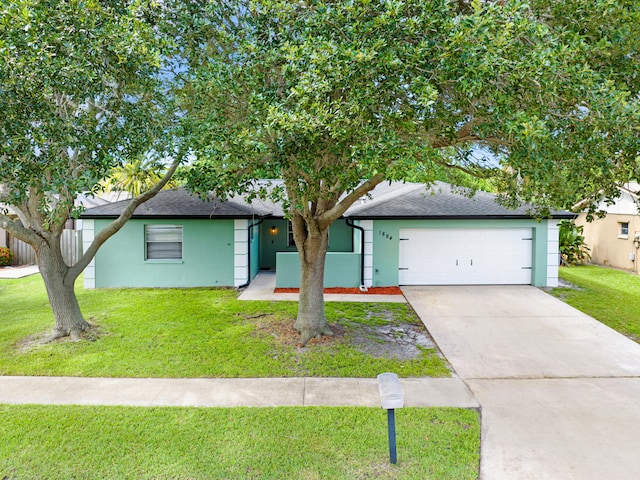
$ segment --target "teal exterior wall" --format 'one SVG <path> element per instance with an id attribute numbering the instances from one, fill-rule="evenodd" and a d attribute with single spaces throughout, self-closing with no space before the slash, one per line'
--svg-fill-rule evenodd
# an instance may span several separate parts
<path id="1" fill-rule="evenodd" d="M 127 222 L 123 228 L 102 246 L 95 258 L 95 288 L 124 287 L 171 287 L 234 286 L 234 239 L 236 248 L 241 237 L 234 238 L 234 220 L 147 220 L 135 219 Z M 367 257 L 372 265 L 372 286 L 393 286 L 398 284 L 399 232 L 400 228 L 531 228 L 533 235 L 532 270 L 532 285 L 546 286 L 549 237 L 548 221 L 517 220 L 373 220 L 372 239 L 373 258 Z M 299 288 L 300 263 L 295 247 L 287 247 L 287 222 L 283 220 L 266 220 L 253 228 L 248 250 L 250 261 L 249 275 L 252 280 L 261 268 L 276 269 L 276 285 L 280 288 Z M 325 268 L 325 287 L 358 287 L 360 283 L 360 268 L 361 254 L 358 241 L 354 246 L 354 232 L 341 219 L 332 226 Z M 145 260 L 144 226 L 148 224 L 175 224 L 183 226 L 183 260 Z M 96 233 L 108 224 L 109 220 L 94 220 Z M 273 225 L 278 229 L 276 236 L 269 232 Z"/>
<path id="2" fill-rule="evenodd" d="M 287 221 L 279 219 L 267 219 L 259 226 L 260 244 L 260 268 L 272 270 L 276 268 L 276 252 L 281 251 L 296 251 L 295 247 L 287 247 Z M 275 235 L 271 232 L 273 226 L 278 231 Z"/>
<path id="3" fill-rule="evenodd" d="M 360 287 L 360 254 L 349 252 L 328 252 L 325 263 L 324 284 L 325 288 L 338 287 Z M 299 257 L 297 252 L 279 252 L 277 255 L 276 278 L 276 288 L 299 288 L 300 282 L 300 264 Z"/>
<path id="4" fill-rule="evenodd" d="M 459 228 L 463 229 L 482 228 L 532 228 L 533 238 L 532 267 L 532 284 L 536 286 L 545 286 L 547 279 L 547 244 L 548 230 L 546 221 L 538 222 L 534 220 L 521 219 L 523 220 L 377 220 L 373 222 L 373 275 L 372 282 L 373 286 L 398 286 L 399 250 L 399 230 L 403 228 Z"/>
<path id="5" fill-rule="evenodd" d="M 261 243 L 260 250 L 260 268 L 265 269 L 276 269 L 276 254 L 279 252 L 296 252 L 296 246 L 288 246 L 288 221 L 280 219 L 266 219 L 260 226 Z M 335 222 L 331 225 L 329 233 L 329 243 L 328 252 L 353 252 L 353 236 L 352 229 L 346 225 L 345 221 L 341 219 Z M 272 232 L 272 227 L 276 228 L 277 232 L 274 236 Z"/>
<path id="6" fill-rule="evenodd" d="M 127 222 L 123 228 L 106 242 L 97 253 L 95 263 L 96 288 L 123 287 L 186 287 L 209 286 L 234 286 L 234 220 L 142 220 L 134 219 Z M 145 260 L 145 245 L 144 228 L 145 224 L 174 224 L 183 226 L 183 260 Z M 108 224 L 109 220 L 95 220 L 96 233 Z"/>

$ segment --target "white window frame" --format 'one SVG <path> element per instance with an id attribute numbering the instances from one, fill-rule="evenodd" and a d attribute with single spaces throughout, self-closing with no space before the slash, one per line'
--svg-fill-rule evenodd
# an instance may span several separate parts
<path id="1" fill-rule="evenodd" d="M 291 221 L 287 221 L 287 246 L 290 247 L 296 247 L 295 242 L 293 234 L 293 228 L 292 223 Z"/>
<path id="2" fill-rule="evenodd" d="M 161 261 L 180 262 L 183 258 L 183 226 L 174 224 L 146 224 L 144 227 L 144 239 L 145 245 L 144 247 L 145 261 Z M 151 252 L 149 247 L 156 244 L 164 244 L 164 249 Z"/>
<path id="3" fill-rule="evenodd" d="M 619 233 L 618 238 L 620 238 L 627 239 L 629 234 L 629 222 L 619 222 Z"/>

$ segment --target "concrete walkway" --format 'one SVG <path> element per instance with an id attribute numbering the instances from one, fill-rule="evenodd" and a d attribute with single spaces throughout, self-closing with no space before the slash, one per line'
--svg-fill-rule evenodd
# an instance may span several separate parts
<path id="1" fill-rule="evenodd" d="M 403 292 L 459 376 L 465 381 L 480 403 L 482 410 L 482 433 L 481 478 L 485 480 L 569 480 L 640 479 L 640 346 L 634 342 L 540 290 L 528 286 L 479 287 L 404 287 Z"/>
<path id="2" fill-rule="evenodd" d="M 19 266 L 12 266 L 0 267 L 0 279 L 16 279 L 21 278 L 39 273 L 39 269 L 37 265 L 21 265 Z"/>
<path id="3" fill-rule="evenodd" d="M 287 406 L 358 406 L 381 407 L 377 379 L 338 378 L 282 378 L 242 379 L 168 379 L 152 378 L 142 379 L 120 378 L 46 377 L 0 377 L 0 404 L 67 404 L 90 405 L 158 406 L 227 407 L 247 406 L 260 407 Z M 478 404 L 464 383 L 456 378 L 414 378 L 401 380 L 407 407 L 444 407 L 478 408 Z"/>

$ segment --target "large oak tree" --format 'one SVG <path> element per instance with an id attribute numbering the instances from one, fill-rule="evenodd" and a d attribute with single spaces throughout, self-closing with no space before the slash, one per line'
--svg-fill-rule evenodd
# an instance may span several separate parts
<path id="1" fill-rule="evenodd" d="M 572 11 L 556 10 L 555 2 L 539 1 L 537 6 L 518 1 L 330 0 L 249 0 L 226 3 L 213 2 L 199 18 L 184 99 L 198 160 L 188 173 L 190 188 L 201 193 L 256 192 L 256 178 L 267 175 L 285 180 L 282 191 L 262 189 L 257 193 L 284 199 L 301 262 L 300 301 L 295 327 L 301 334 L 302 345 L 315 336 L 330 333 L 323 311 L 323 277 L 329 227 L 360 197 L 385 180 L 402 179 L 409 168 L 420 163 L 423 176 L 462 171 L 474 176 L 499 178 L 506 205 L 534 200 L 543 215 L 549 208 L 569 206 L 576 198 L 609 186 L 637 169 L 637 99 L 608 60 L 593 54 L 599 43 L 558 15 L 571 15 Z M 473 153 L 480 147 L 500 161 L 499 165 Z M 573 1 L 584 8 L 593 2 Z M 631 64 L 632 74 L 638 75 L 637 64 Z"/>
<path id="2" fill-rule="evenodd" d="M 56 1 L 14 0 L 0 5 L 0 201 L 6 208 L 0 214 L 0 226 L 33 247 L 55 318 L 55 327 L 50 339 L 69 335 L 76 336 L 88 327 L 79 307 L 74 290 L 75 281 L 103 243 L 123 226 L 139 204 L 152 197 L 167 181 L 178 165 L 181 156 L 173 130 L 177 120 L 169 91 L 171 77 L 161 71 L 174 47 L 159 24 L 163 16 L 158 3 L 152 2 L 60 0 Z M 61 253 L 60 239 L 68 219 L 77 217 L 81 210 L 73 203 L 79 193 L 96 191 L 100 181 L 125 160 L 142 156 L 166 160 L 170 157 L 175 159 L 164 177 L 152 188 L 134 199 L 120 217 L 96 235 L 95 240 L 75 265 L 66 265 Z M 9 207 L 19 218 L 9 216 Z"/>

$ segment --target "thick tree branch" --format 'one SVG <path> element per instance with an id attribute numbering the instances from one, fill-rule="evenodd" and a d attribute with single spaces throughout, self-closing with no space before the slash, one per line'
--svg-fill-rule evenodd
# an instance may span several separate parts
<path id="1" fill-rule="evenodd" d="M 28 194 L 28 198 L 25 203 L 21 206 L 19 208 L 24 216 L 22 219 L 25 226 L 36 232 L 37 235 L 47 240 L 48 240 L 50 234 L 45 227 L 45 218 L 40 210 L 40 206 L 45 202 L 43 193 L 30 186 Z"/>
<path id="2" fill-rule="evenodd" d="M 348 209 L 352 205 L 360 198 L 385 180 L 385 176 L 381 173 L 378 173 L 358 186 L 355 190 L 346 196 L 333 207 L 322 214 L 318 218 L 318 222 L 322 227 L 326 226 L 327 227 L 334 221 L 341 217 Z"/>
<path id="3" fill-rule="evenodd" d="M 0 227 L 7 231 L 19 239 L 34 247 L 45 240 L 30 229 L 25 227 L 18 222 L 6 215 L 0 213 Z"/>
<path id="4" fill-rule="evenodd" d="M 430 141 L 432 148 L 444 148 L 468 141 L 475 141 L 480 139 L 476 135 L 472 135 L 472 129 L 483 123 L 484 119 L 481 117 L 474 117 L 467 122 L 458 129 L 454 137 L 440 137 Z"/>
<path id="5" fill-rule="evenodd" d="M 169 169 L 164 176 L 154 187 L 131 200 L 122 214 L 115 220 L 97 234 L 88 249 L 76 264 L 69 269 L 68 277 L 75 279 L 84 270 L 94 257 L 101 246 L 112 236 L 119 231 L 132 216 L 139 205 L 154 197 L 169 181 L 181 162 L 181 158 L 177 158 L 171 165 Z"/>

